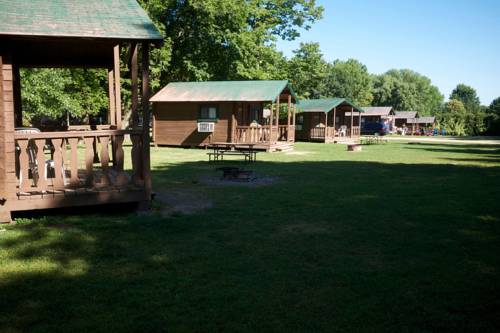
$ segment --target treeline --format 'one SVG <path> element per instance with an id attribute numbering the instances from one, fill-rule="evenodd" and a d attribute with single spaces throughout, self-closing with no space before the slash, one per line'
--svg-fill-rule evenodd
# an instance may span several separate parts
<path id="1" fill-rule="evenodd" d="M 474 89 L 461 84 L 451 93 L 449 102 L 444 103 L 444 97 L 437 87 L 433 86 L 430 79 L 411 70 L 391 70 L 381 75 L 370 74 L 366 66 L 354 59 L 329 62 L 325 60 L 318 43 L 302 43 L 289 59 L 276 49 L 276 41 L 280 39 L 292 41 L 299 36 L 299 29 L 309 29 L 312 24 L 322 17 L 323 8 L 313 0 L 254 0 L 250 1 L 216 0 L 139 0 L 141 4 L 165 37 L 164 46 L 153 50 L 151 56 L 152 89 L 156 91 L 169 82 L 176 81 L 273 79 L 290 79 L 299 97 L 312 98 L 337 96 L 349 98 L 359 105 L 392 106 L 397 110 L 414 110 L 423 115 L 436 115 L 439 126 L 446 129 L 450 134 L 465 135 L 488 133 L 500 135 L 500 98 L 489 107 L 481 106 Z M 69 114 L 77 118 L 88 118 L 106 109 L 107 103 L 107 86 L 105 72 L 97 70 L 24 70 L 22 74 L 24 115 L 26 122 L 35 122 L 42 117 L 65 118 Z M 129 84 L 126 68 L 123 68 L 123 86 L 126 93 Z M 126 94 L 123 105 L 125 114 L 130 104 Z M 121 62 L 126 65 L 126 51 Z"/>

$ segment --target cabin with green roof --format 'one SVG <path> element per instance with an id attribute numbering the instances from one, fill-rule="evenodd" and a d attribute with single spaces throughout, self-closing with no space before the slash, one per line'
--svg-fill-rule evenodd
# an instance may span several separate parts
<path id="1" fill-rule="evenodd" d="M 0 222 L 10 221 L 12 212 L 39 209 L 118 203 L 138 203 L 141 207 L 148 208 L 151 196 L 151 182 L 149 148 L 150 107 L 149 102 L 149 47 L 162 43 L 163 38 L 145 12 L 135 0 L 96 0 L 74 1 L 38 0 L 0 0 Z M 63 127 L 46 131 L 31 127 L 22 127 L 23 112 L 20 68 L 100 68 L 107 70 L 109 106 L 107 123 L 99 126 L 83 125 L 75 127 Z M 125 125 L 122 116 L 124 112 L 121 99 L 120 54 L 121 49 L 126 49 L 131 87 L 131 121 Z M 124 154 L 123 144 L 125 137 L 130 137 L 132 144 L 132 154 Z M 123 165 L 132 165 L 131 171 L 125 170 Z"/>
<path id="2" fill-rule="evenodd" d="M 327 98 L 323 99 L 317 99 L 301 100 L 297 106 L 298 111 L 296 127 L 296 140 L 317 141 L 327 143 L 344 142 L 348 142 L 359 139 L 360 133 L 361 115 L 364 110 L 345 98 Z"/>
<path id="3" fill-rule="evenodd" d="M 285 80 L 260 80 L 256 81 L 219 81 L 197 82 L 171 82 L 150 99 L 153 104 L 153 142 L 158 145 L 201 147 L 217 143 L 254 144 L 256 149 L 260 149 L 268 151 L 280 151 L 293 149 L 295 129 L 295 105 L 297 98 L 289 82 Z"/>

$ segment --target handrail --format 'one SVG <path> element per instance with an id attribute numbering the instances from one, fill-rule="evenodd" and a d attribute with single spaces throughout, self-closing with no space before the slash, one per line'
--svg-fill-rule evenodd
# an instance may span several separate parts
<path id="1" fill-rule="evenodd" d="M 108 136 L 125 135 L 137 135 L 142 134 L 142 130 L 91 130 L 87 131 L 65 131 L 51 132 L 29 133 L 14 133 L 14 139 L 51 139 L 55 138 L 94 137 Z"/>

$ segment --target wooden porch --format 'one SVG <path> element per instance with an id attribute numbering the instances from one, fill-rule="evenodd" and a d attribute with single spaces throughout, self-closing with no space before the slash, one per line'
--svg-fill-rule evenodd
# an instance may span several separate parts
<path id="1" fill-rule="evenodd" d="M 330 126 L 328 127 L 315 127 L 310 129 L 309 139 L 313 141 L 321 141 L 327 143 L 332 143 L 346 141 L 355 140 L 359 139 L 360 135 L 360 126 L 347 127 L 345 128 L 339 127 L 335 128 Z"/>
<path id="2" fill-rule="evenodd" d="M 17 40 L 0 50 L 0 155 L 0 222 L 10 222 L 12 212 L 28 210 L 119 203 L 137 203 L 142 208 L 148 208 L 151 196 L 151 182 L 149 146 L 149 41 L 140 44 L 135 42 L 128 44 L 111 41 L 94 43 L 90 40 L 85 42 L 87 50 L 93 47 L 99 49 L 101 57 L 93 58 L 91 63 L 84 57 L 66 67 L 103 68 L 108 69 L 109 124 L 99 126 L 67 126 L 65 130 L 42 132 L 35 128 L 22 127 L 22 109 L 19 67 L 56 67 L 70 60 L 72 53 L 66 54 L 66 44 L 62 44 L 58 58 L 26 59 L 17 57 L 16 50 L 25 45 L 43 54 L 42 44 L 26 41 Z M 122 110 L 120 76 L 120 47 L 128 47 L 131 83 L 131 119 L 128 125 L 122 124 Z M 124 148 L 124 140 L 131 140 L 130 148 Z M 142 105 L 139 104 L 139 90 L 142 90 Z M 138 59 L 139 50 L 142 60 L 139 67 Z M 143 78 L 139 85 L 139 68 Z"/>
<path id="3" fill-rule="evenodd" d="M 69 206 L 92 205 L 110 203 L 133 202 L 143 202 L 149 200 L 145 187 L 145 177 L 144 166 L 142 162 L 143 146 L 143 130 L 110 130 L 25 133 L 21 131 L 14 133 L 15 146 L 16 188 L 15 199 L 11 203 L 11 211 L 51 208 Z M 124 144 L 125 138 L 130 138 L 131 143 L 130 154 L 128 158 L 124 150 Z M 129 166 L 131 172 L 125 172 L 125 165 Z"/>
<path id="4" fill-rule="evenodd" d="M 243 144 L 255 144 L 254 148 L 270 152 L 281 151 L 288 151 L 293 150 L 295 139 L 295 132 L 296 110 L 292 98 L 292 93 L 289 91 L 285 91 L 271 104 L 268 118 L 264 114 L 264 103 L 260 103 L 258 111 L 258 117 L 249 124 L 249 118 L 244 117 L 241 109 L 234 110 L 230 124 L 231 136 L 230 138 L 231 142 Z M 283 101 L 286 101 L 286 119 L 280 116 L 281 111 L 280 106 Z M 241 126 L 242 122 L 245 126 Z"/>

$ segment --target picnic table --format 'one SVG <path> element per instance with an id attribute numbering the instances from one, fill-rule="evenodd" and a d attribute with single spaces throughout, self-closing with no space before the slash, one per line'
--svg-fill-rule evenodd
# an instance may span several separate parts
<path id="1" fill-rule="evenodd" d="M 387 139 L 385 137 L 378 135 L 368 135 L 367 136 L 363 136 L 360 140 L 362 144 L 366 144 L 367 145 L 372 144 L 387 143 Z"/>
<path id="2" fill-rule="evenodd" d="M 255 144 L 251 143 L 247 143 L 243 144 L 242 143 L 226 142 L 217 142 L 209 145 L 209 148 L 213 151 L 206 154 L 209 156 L 209 162 L 214 161 L 223 161 L 225 156 L 243 156 L 246 162 L 255 162 L 256 160 L 257 151 L 254 148 Z"/>

